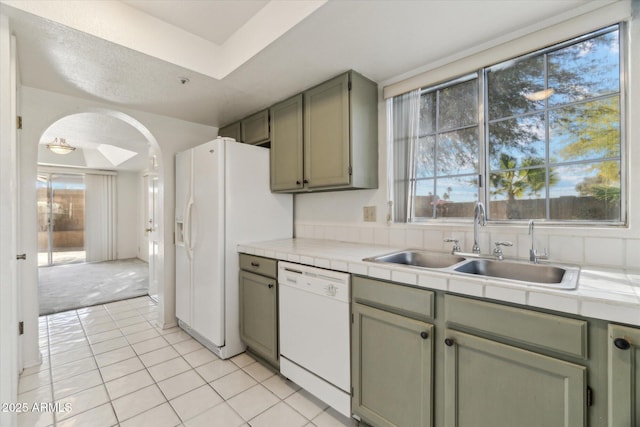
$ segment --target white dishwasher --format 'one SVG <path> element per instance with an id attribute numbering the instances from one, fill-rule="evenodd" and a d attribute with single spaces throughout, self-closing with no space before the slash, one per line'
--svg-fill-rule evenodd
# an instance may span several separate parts
<path id="1" fill-rule="evenodd" d="M 285 262 L 278 262 L 279 301 L 280 369 L 282 374 L 347 417 L 351 417 L 350 402 L 350 323 L 349 292 L 350 278 L 349 274 Z"/>

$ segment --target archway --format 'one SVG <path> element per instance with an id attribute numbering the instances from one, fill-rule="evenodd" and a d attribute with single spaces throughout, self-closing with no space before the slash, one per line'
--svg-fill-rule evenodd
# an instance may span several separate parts
<path id="1" fill-rule="evenodd" d="M 129 254 L 117 257 L 129 258 L 132 246 L 139 252 L 132 255 L 148 262 L 150 293 L 157 299 L 162 295 L 163 277 L 162 273 L 163 269 L 164 228 L 162 206 L 162 196 L 164 169 L 159 145 L 153 134 L 141 122 L 129 115 L 118 111 L 101 108 L 85 108 L 80 111 L 58 114 L 44 122 L 38 138 L 38 164 L 65 166 L 72 172 L 86 170 L 98 171 L 107 169 L 123 171 L 120 175 L 135 171 L 139 172 L 138 186 L 144 181 L 148 185 L 139 188 L 139 207 L 146 208 L 148 201 L 154 204 L 144 212 L 152 212 L 153 216 L 145 215 L 144 219 L 131 227 L 131 219 L 127 230 L 120 232 L 116 250 Z M 63 156 L 51 154 L 44 144 L 53 141 L 54 137 L 65 137 L 69 143 L 77 148 L 72 154 Z M 133 238 L 137 237 L 134 243 L 123 248 L 122 241 Z M 121 214 L 122 207 L 117 210 L 121 217 L 127 217 Z M 145 235 L 135 234 L 146 229 Z"/>

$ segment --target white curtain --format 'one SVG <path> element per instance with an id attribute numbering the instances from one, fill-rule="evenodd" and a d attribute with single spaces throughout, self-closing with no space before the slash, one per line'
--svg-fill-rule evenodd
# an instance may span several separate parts
<path id="1" fill-rule="evenodd" d="M 388 114 L 387 118 L 388 138 L 388 178 L 389 185 L 388 189 L 390 205 L 393 209 L 393 222 L 407 222 L 412 212 L 412 197 L 414 181 L 412 181 L 414 166 L 414 154 L 419 134 L 420 115 L 420 90 L 415 90 L 389 99 L 387 106 Z"/>
<path id="2" fill-rule="evenodd" d="M 107 261 L 116 259 L 116 199 L 116 175 L 85 174 L 85 245 L 87 262 Z"/>

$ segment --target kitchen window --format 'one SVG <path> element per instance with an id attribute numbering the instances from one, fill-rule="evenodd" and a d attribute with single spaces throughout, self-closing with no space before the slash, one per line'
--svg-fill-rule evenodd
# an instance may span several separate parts
<path id="1" fill-rule="evenodd" d="M 616 25 L 533 53 L 485 68 L 471 75 L 394 98 L 390 103 L 392 169 L 394 173 L 393 196 L 396 222 L 412 222 L 440 218 L 467 218 L 472 216 L 474 203 L 479 200 L 485 202 L 488 218 L 495 221 L 537 219 L 558 222 L 623 224 L 625 220 L 622 69 L 620 27 Z"/>

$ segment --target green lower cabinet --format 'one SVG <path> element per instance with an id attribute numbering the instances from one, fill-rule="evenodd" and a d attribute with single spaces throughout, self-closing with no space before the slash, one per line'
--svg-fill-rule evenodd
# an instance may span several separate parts
<path id="1" fill-rule="evenodd" d="M 279 366 L 278 350 L 278 327 L 277 292 L 276 279 L 255 274 L 241 270 L 239 284 L 240 300 L 240 334 L 242 339 L 252 351 L 256 353 L 275 366 Z"/>
<path id="2" fill-rule="evenodd" d="M 608 403 L 609 427 L 628 426 L 640 426 L 640 329 L 611 324 L 608 329 L 609 333 L 608 384 L 609 392 Z"/>
<path id="3" fill-rule="evenodd" d="M 586 426 L 586 367 L 457 331 L 446 330 L 444 352 L 444 403 L 445 427 L 486 427 L 490 426 L 513 427 L 575 427 Z M 620 426 L 631 424 L 616 424 Z"/>
<path id="4" fill-rule="evenodd" d="M 378 427 L 423 427 L 432 426 L 433 414 L 433 325 L 420 321 L 360 304 L 354 302 L 353 307 L 352 354 L 352 411 L 366 422 Z"/>

